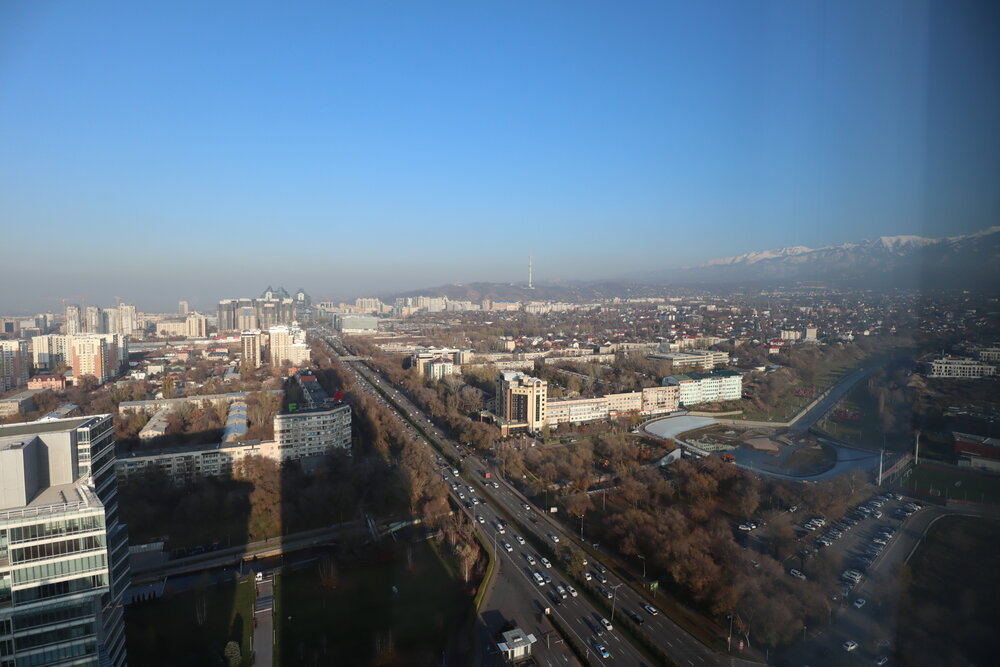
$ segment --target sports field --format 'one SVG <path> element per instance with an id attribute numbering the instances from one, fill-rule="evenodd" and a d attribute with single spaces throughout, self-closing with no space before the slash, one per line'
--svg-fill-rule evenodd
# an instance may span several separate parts
<path id="1" fill-rule="evenodd" d="M 903 473 L 900 482 L 904 488 L 916 495 L 943 501 L 950 499 L 995 505 L 1000 505 L 1000 476 L 977 472 L 967 469 L 949 468 L 930 465 L 921 465 Z"/>

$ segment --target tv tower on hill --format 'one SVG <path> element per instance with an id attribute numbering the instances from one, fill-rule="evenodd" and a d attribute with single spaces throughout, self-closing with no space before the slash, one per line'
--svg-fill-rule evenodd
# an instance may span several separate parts
<path id="1" fill-rule="evenodd" d="M 528 271 L 528 280 L 527 289 L 531 290 L 533 289 L 532 278 L 532 258 L 529 254 Z"/>

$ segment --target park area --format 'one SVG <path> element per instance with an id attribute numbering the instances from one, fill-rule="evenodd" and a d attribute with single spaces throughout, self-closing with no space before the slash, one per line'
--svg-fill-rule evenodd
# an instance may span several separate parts
<path id="1" fill-rule="evenodd" d="M 251 666 L 250 649 L 254 592 L 253 582 L 229 582 L 212 585 L 207 575 L 187 591 L 174 591 L 169 583 L 162 599 L 133 603 L 125 608 L 125 619 L 129 665 L 144 667 L 187 665 L 191 667 L 229 665 Z M 227 645 L 231 641 L 239 646 L 239 659 L 231 662 L 227 659 Z M 229 647 L 230 655 L 234 647 Z"/>
<path id="2" fill-rule="evenodd" d="M 1000 626 L 1000 607 L 996 603 L 1000 590 L 1000 580 L 996 575 L 1000 565 L 1000 553 L 996 548 L 1000 535 L 1000 523 L 995 520 L 956 516 L 940 519 L 933 525 L 901 575 L 903 589 L 900 610 L 896 664 L 916 666 L 986 665 L 996 663 L 1000 641 L 996 631 Z"/>
<path id="3" fill-rule="evenodd" d="M 361 561 L 327 561 L 285 573 L 275 579 L 276 665 L 378 664 L 383 665 L 413 665 L 438 664 L 452 634 L 461 630 L 468 617 L 472 598 L 451 565 L 445 563 L 428 543 L 394 545 Z"/>

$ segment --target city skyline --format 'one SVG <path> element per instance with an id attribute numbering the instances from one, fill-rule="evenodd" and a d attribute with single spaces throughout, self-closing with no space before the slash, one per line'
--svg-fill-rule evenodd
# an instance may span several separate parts
<path id="1" fill-rule="evenodd" d="M 284 283 L 330 294 L 376 293 L 454 282 L 523 282 L 527 255 L 534 256 L 535 281 L 609 279 L 631 271 L 689 265 L 749 251 L 799 245 L 815 247 L 886 235 L 909 234 L 938 237 L 977 231 L 996 224 L 1000 103 L 995 35 L 1000 13 L 993 3 L 908 3 L 772 3 L 691 8 L 640 2 L 628 14 L 597 4 L 526 3 L 305 7 L 284 14 L 242 5 L 122 10 L 115 2 L 82 7 L 8 4 L 3 10 L 4 63 L 0 70 L 0 136 L 8 148 L 0 158 L 0 210 L 11 245 L 32 250 L 5 260 L 0 279 L 34 275 L 2 309 L 38 310 L 72 283 L 75 293 L 117 295 L 121 280 L 163 305 L 183 297 L 202 303 L 259 283 L 259 265 L 280 265 Z M 39 261 L 54 252 L 32 240 L 40 229 L 77 252 L 107 259 L 99 262 L 53 262 L 38 272 Z M 124 239 L 129 250 L 107 257 L 106 243 Z"/>

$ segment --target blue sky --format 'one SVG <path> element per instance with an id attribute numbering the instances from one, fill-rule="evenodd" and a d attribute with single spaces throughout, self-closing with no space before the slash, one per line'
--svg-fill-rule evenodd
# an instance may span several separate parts
<path id="1" fill-rule="evenodd" d="M 0 311 L 43 309 L 55 303 L 38 298 L 83 294 L 110 304 L 115 293 L 152 310 L 186 299 L 206 306 L 223 297 L 256 294 L 268 283 L 338 296 L 456 282 L 523 280 L 529 251 L 539 279 L 593 279 L 787 245 L 816 246 L 891 234 L 952 235 L 995 225 L 1000 204 L 1000 4 L 992 2 L 630 2 L 480 0 L 261 4 L 244 2 L 48 3 L 6 1 L 0 5 L 0 209 L 4 244 L 19 250 L 0 261 Z"/>

